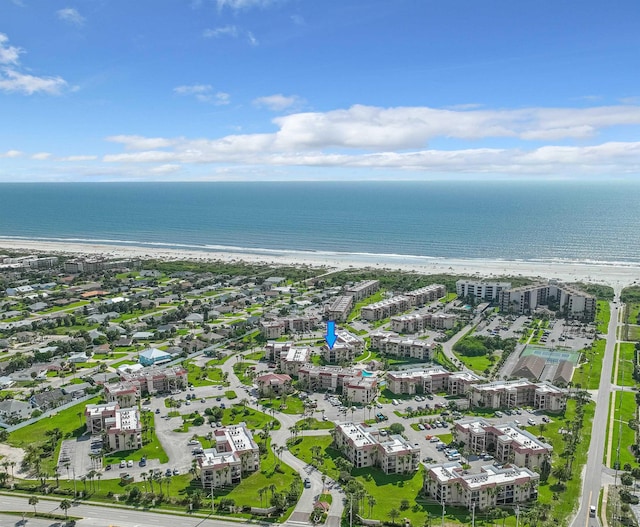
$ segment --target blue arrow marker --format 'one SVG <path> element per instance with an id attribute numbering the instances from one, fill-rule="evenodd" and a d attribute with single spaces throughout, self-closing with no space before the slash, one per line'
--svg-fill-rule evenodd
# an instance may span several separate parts
<path id="1" fill-rule="evenodd" d="M 325 336 L 325 340 L 330 350 L 334 347 L 337 337 L 335 330 L 335 321 L 328 321 L 327 324 L 326 332 Z"/>

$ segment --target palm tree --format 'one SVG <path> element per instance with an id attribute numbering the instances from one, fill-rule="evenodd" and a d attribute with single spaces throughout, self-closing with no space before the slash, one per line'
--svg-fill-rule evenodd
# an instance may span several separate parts
<path id="1" fill-rule="evenodd" d="M 371 495 L 370 494 L 367 498 L 369 507 L 369 517 L 371 517 L 372 511 L 373 506 L 376 504 L 376 499 Z"/>
<path id="2" fill-rule="evenodd" d="M 63 510 L 65 514 L 65 519 L 68 519 L 68 509 L 72 506 L 71 502 L 67 499 L 66 499 L 61 502 L 59 506 L 61 510 Z"/>
<path id="3" fill-rule="evenodd" d="M 395 520 L 399 517 L 400 513 L 399 512 L 396 508 L 392 508 L 388 513 L 388 514 L 391 519 L 393 524 L 395 525 Z"/>
<path id="4" fill-rule="evenodd" d="M 10 462 L 11 469 L 11 473 L 12 481 L 14 481 L 14 468 L 16 464 L 15 460 Z"/>
<path id="5" fill-rule="evenodd" d="M 98 493 L 100 489 L 100 480 L 102 477 L 102 473 L 98 472 L 96 475 L 97 480 L 98 484 Z"/>
<path id="6" fill-rule="evenodd" d="M 272 500 L 275 494 L 276 486 L 275 484 L 272 484 L 268 486 L 270 493 L 271 491 L 272 498 Z"/>
<path id="7" fill-rule="evenodd" d="M 267 489 L 264 487 L 259 489 L 258 488 L 258 492 L 260 499 L 261 506 L 262 508 L 262 504 L 263 496 L 264 494 Z"/>
<path id="8" fill-rule="evenodd" d="M 33 506 L 34 510 L 34 515 L 36 515 L 37 514 L 36 507 L 39 502 L 39 498 L 36 496 L 30 496 L 28 501 L 29 505 Z"/>

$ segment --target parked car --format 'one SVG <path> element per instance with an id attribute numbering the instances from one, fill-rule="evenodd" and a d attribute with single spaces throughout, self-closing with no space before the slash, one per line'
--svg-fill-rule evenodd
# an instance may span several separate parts
<path id="1" fill-rule="evenodd" d="M 127 460 L 126 465 L 129 469 L 130 468 L 134 466 L 133 460 Z"/>
<path id="2" fill-rule="evenodd" d="M 121 460 L 119 466 L 121 468 L 126 468 L 126 462 L 125 460 Z"/>

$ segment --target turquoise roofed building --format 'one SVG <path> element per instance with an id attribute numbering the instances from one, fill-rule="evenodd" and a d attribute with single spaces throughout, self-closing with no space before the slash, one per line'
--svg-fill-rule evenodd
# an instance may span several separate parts
<path id="1" fill-rule="evenodd" d="M 170 361 L 173 358 L 172 355 L 164 351 L 154 348 L 148 348 L 139 353 L 139 362 L 144 366 L 150 366 L 152 365 Z"/>

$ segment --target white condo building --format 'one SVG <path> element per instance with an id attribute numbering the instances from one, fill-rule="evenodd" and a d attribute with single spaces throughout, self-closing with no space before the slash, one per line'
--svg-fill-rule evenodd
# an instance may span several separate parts
<path id="1" fill-rule="evenodd" d="M 477 280 L 458 280 L 456 283 L 456 294 L 461 299 L 468 297 L 474 297 L 478 302 L 483 301 L 493 301 L 498 299 L 501 291 L 504 290 L 511 289 L 511 282 L 504 282 Z"/>
<path id="2" fill-rule="evenodd" d="M 480 510 L 501 506 L 507 506 L 536 500 L 538 494 L 539 474 L 528 469 L 515 466 L 500 468 L 493 465 L 482 466 L 479 473 L 470 473 L 457 462 L 444 463 L 446 464 L 427 465 L 424 481 L 424 490 L 427 495 L 439 503 L 446 505 L 463 506 L 471 510 L 474 505 Z"/>
<path id="3" fill-rule="evenodd" d="M 350 422 L 336 423 L 335 436 L 336 446 L 349 461 L 357 468 L 373 466 L 380 467 L 386 474 L 408 474 L 416 471 L 419 465 L 420 455 L 420 449 L 399 435 L 381 436 L 378 428 Z"/>
<path id="4" fill-rule="evenodd" d="M 545 382 L 535 383 L 523 378 L 522 379 L 506 381 L 500 380 L 484 384 L 474 384 L 469 391 L 470 405 L 487 408 L 514 408 L 522 406 L 530 406 L 536 409 L 556 412 L 561 411 L 566 407 L 567 391 Z"/>

